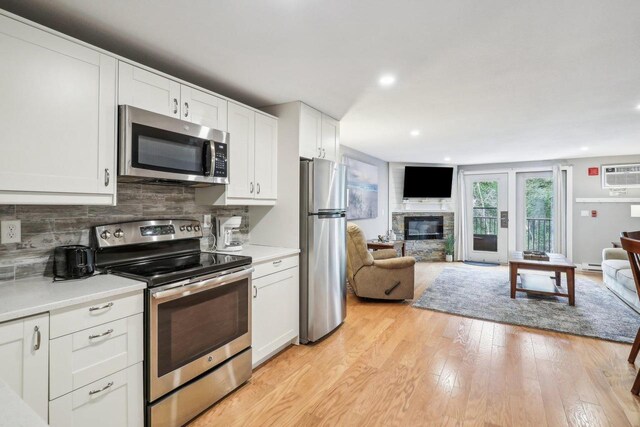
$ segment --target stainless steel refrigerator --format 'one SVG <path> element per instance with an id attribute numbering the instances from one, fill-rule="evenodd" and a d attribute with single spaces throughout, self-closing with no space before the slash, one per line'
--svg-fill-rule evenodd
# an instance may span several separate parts
<path id="1" fill-rule="evenodd" d="M 300 312 L 300 341 L 304 343 L 317 341 L 342 324 L 346 315 L 346 166 L 323 159 L 312 160 L 301 160 L 301 198 L 300 245 L 301 249 L 300 282 L 300 297 L 301 301 Z"/>

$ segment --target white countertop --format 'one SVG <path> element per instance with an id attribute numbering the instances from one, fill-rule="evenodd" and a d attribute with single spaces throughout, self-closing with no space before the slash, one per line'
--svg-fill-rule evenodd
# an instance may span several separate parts
<path id="1" fill-rule="evenodd" d="M 0 379 L 0 402 L 2 415 L 0 417 L 0 427 L 46 427 L 47 423 L 30 407 L 4 382 Z"/>
<path id="2" fill-rule="evenodd" d="M 252 258 L 253 265 L 293 255 L 300 253 L 300 249 L 296 248 L 288 248 L 268 246 L 259 245 L 245 244 L 242 251 L 230 252 L 222 251 L 216 251 L 220 253 L 233 254 L 253 257 Z"/>
<path id="3" fill-rule="evenodd" d="M 147 288 L 146 283 L 109 274 L 104 275 L 98 275 L 85 279 L 53 282 L 50 277 L 36 277 L 0 283 L 0 322 L 7 321 L 87 302 L 98 299 L 116 296 Z"/>

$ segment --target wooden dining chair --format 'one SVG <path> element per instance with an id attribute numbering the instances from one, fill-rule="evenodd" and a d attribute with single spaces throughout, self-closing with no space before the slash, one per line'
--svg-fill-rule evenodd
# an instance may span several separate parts
<path id="1" fill-rule="evenodd" d="M 622 248 L 627 252 L 631 266 L 638 296 L 640 297 L 640 231 L 636 231 L 634 232 L 623 232 L 621 239 Z M 634 363 L 638 354 L 640 351 L 640 327 L 635 339 L 628 359 L 629 363 Z M 640 392 L 640 370 L 639 370 L 631 390 L 633 394 L 638 395 Z"/>

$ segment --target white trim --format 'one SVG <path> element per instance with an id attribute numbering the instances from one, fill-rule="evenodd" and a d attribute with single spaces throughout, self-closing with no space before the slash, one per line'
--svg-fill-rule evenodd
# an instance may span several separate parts
<path id="1" fill-rule="evenodd" d="M 610 197 L 608 198 L 576 198 L 575 201 L 577 203 L 640 203 L 640 198 L 614 198 Z"/>
<path id="2" fill-rule="evenodd" d="M 523 173 L 515 170 L 511 170 L 507 172 L 508 178 L 508 191 L 507 195 L 508 199 L 508 243 L 507 248 L 508 254 L 516 250 L 517 242 L 517 181 L 516 179 L 517 173 Z"/>
<path id="3" fill-rule="evenodd" d="M 535 167 L 513 168 L 495 169 L 479 170 L 474 170 L 466 171 L 461 167 L 464 175 L 492 174 L 508 173 L 513 172 L 517 173 L 530 172 L 534 172 L 553 171 L 552 167 L 546 166 L 539 167 Z"/>
<path id="4" fill-rule="evenodd" d="M 573 166 L 562 166 L 560 169 L 566 171 L 566 176 L 567 180 L 566 187 L 566 213 L 565 211 L 566 219 L 566 240 L 567 258 L 572 261 L 573 257 L 573 203 L 571 202 L 573 199 Z"/>

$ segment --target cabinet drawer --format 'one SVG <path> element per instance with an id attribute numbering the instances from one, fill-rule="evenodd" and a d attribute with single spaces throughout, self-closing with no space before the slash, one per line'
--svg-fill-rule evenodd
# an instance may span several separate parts
<path id="1" fill-rule="evenodd" d="M 143 360 L 143 314 L 137 314 L 127 318 L 121 319 L 50 340 L 50 399 L 54 399 Z"/>
<path id="2" fill-rule="evenodd" d="M 98 427 L 116 426 L 123 427 L 142 427 L 144 422 L 144 415 L 142 362 L 99 380 L 75 391 L 53 400 L 49 404 L 49 422 L 52 427 L 81 427 L 85 426 Z"/>
<path id="3" fill-rule="evenodd" d="M 294 255 L 275 260 L 258 264 L 253 264 L 254 270 L 252 278 L 255 279 L 287 269 L 292 268 L 298 266 L 298 255 Z"/>
<path id="4" fill-rule="evenodd" d="M 140 291 L 132 294 L 97 300 L 84 304 L 56 311 L 51 312 L 50 319 L 50 337 L 53 339 L 68 334 L 143 312 L 143 293 Z"/>

